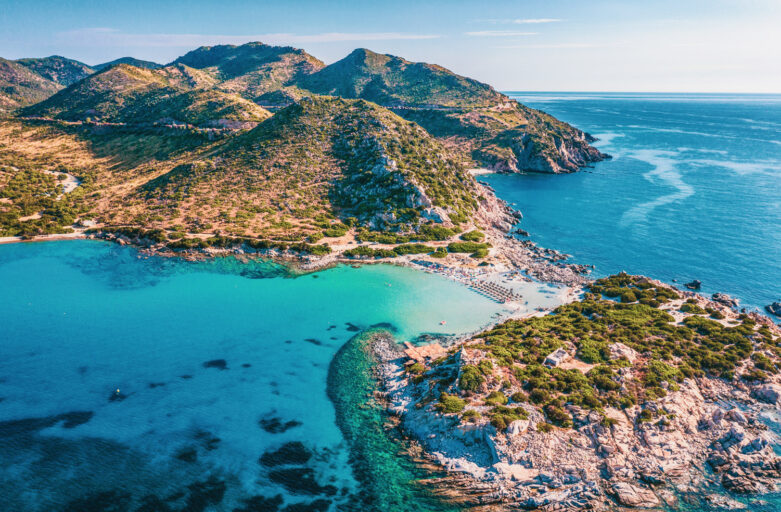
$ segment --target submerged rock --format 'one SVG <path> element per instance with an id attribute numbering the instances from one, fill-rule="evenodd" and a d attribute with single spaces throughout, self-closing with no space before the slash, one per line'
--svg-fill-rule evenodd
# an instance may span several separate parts
<path id="1" fill-rule="evenodd" d="M 286 443 L 275 451 L 270 451 L 266 452 L 259 458 L 259 463 L 267 467 L 273 467 L 281 465 L 301 465 L 306 463 L 312 458 L 312 452 L 308 449 L 301 442 L 295 441 Z"/>
<path id="2" fill-rule="evenodd" d="M 189 493 L 184 510 L 191 512 L 201 512 L 206 510 L 211 505 L 216 505 L 223 501 L 226 490 L 226 485 L 224 481 L 220 480 L 213 476 L 204 481 L 198 481 L 188 486 Z"/>
<path id="3" fill-rule="evenodd" d="M 244 500 L 244 506 L 238 508 L 234 508 L 232 512 L 274 512 L 278 511 L 283 502 L 282 496 L 278 494 L 272 497 L 259 496 L 255 496 L 248 499 Z"/>
<path id="4" fill-rule="evenodd" d="M 131 497 L 130 493 L 118 489 L 90 494 L 70 502 L 62 509 L 66 512 L 123 512 L 127 510 L 131 501 Z"/>
<path id="5" fill-rule="evenodd" d="M 203 368 L 216 368 L 220 370 L 228 370 L 226 359 L 216 359 L 212 360 L 203 363 Z"/>
<path id="6" fill-rule="evenodd" d="M 321 486 L 315 478 L 315 474 L 313 469 L 304 467 L 295 467 L 272 470 L 268 475 L 272 482 L 282 485 L 285 489 L 294 494 L 304 494 L 313 495 L 322 494 L 332 496 L 336 494 L 337 488 L 332 485 Z"/>
<path id="7" fill-rule="evenodd" d="M 274 434 L 284 433 L 288 430 L 302 425 L 302 422 L 295 420 L 284 421 L 277 417 L 267 417 L 259 420 L 260 427 L 267 432 Z"/>

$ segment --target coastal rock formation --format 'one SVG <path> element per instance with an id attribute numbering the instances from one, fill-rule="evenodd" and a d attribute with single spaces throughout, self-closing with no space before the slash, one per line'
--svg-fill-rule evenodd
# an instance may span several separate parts
<path id="1" fill-rule="evenodd" d="M 657 510 L 676 505 L 678 500 L 733 506 L 737 503 L 720 493 L 752 494 L 774 492 L 781 482 L 781 459 L 773 450 L 781 441 L 762 421 L 762 414 L 781 412 L 781 364 L 772 348 L 781 340 L 781 330 L 759 314 L 741 315 L 725 306 L 699 297 L 699 305 L 718 308 L 723 324 L 694 313 L 681 313 L 684 302 L 680 293 L 657 281 L 621 275 L 595 282 L 584 300 L 562 307 L 549 317 L 507 322 L 452 347 L 448 359 L 432 363 L 414 377 L 405 371 L 397 355 L 384 354 L 379 373 L 393 414 L 399 415 L 403 426 L 442 466 L 471 480 L 474 489 L 481 489 L 482 504 L 492 503 L 500 509 L 577 510 L 607 510 L 619 506 Z M 724 342 L 742 347 L 734 363 L 715 361 L 724 349 L 707 353 Z M 621 295 L 622 304 L 597 299 L 600 294 Z M 679 356 L 665 355 L 665 351 L 677 345 Z M 649 342 L 635 337 L 645 331 Z M 701 469 L 708 466 L 713 476 Z"/>
<path id="2" fill-rule="evenodd" d="M 781 317 L 781 302 L 774 302 L 764 307 L 769 313 L 779 317 Z"/>

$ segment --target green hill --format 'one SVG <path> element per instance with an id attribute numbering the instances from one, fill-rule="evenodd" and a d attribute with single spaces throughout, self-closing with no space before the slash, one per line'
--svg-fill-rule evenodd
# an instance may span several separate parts
<path id="1" fill-rule="evenodd" d="M 255 128 L 199 155 L 193 162 L 179 166 L 142 186 L 135 199 L 154 211 L 183 215 L 193 211 L 201 222 L 218 223 L 231 222 L 242 232 L 275 236 L 314 233 L 322 229 L 323 220 L 338 218 L 374 229 L 410 232 L 429 222 L 446 223 L 464 221 L 476 208 L 473 179 L 448 157 L 442 146 L 421 128 L 374 104 L 365 101 L 312 96 L 286 108 Z"/>
<path id="2" fill-rule="evenodd" d="M 35 103 L 45 99 L 59 90 L 62 86 L 35 73 L 23 65 L 16 62 L 0 58 L 0 112 L 13 110 L 17 108 Z"/>
<path id="3" fill-rule="evenodd" d="M 120 64 L 124 64 L 147 69 L 156 69 L 164 66 L 154 62 L 138 59 L 131 57 L 123 57 L 110 61 L 92 66 L 93 70 L 99 71 Z"/>
<path id="4" fill-rule="evenodd" d="M 199 71 L 182 66 L 173 66 L 153 70 L 118 64 L 83 80 L 60 92 L 43 102 L 23 110 L 22 114 L 27 116 L 46 117 L 70 121 L 94 120 L 103 122 L 139 124 L 174 121 L 200 126 L 215 125 L 225 121 L 258 122 L 268 117 L 268 112 L 255 104 L 240 97 L 212 89 L 214 81 Z"/>
<path id="5" fill-rule="evenodd" d="M 221 45 L 209 47 L 201 47 L 188 53 L 174 61 L 174 64 L 182 64 L 205 71 L 220 81 L 219 89 L 238 94 L 250 99 L 254 99 L 261 95 L 295 83 L 303 77 L 323 67 L 323 63 L 302 50 L 290 47 L 275 47 L 256 42 L 239 46 L 229 45 Z"/>
<path id="6" fill-rule="evenodd" d="M 321 94 L 335 95 L 347 98 L 361 98 L 386 106 L 491 106 L 506 100 L 505 96 L 496 91 L 488 85 L 456 74 L 440 66 L 431 64 L 410 62 L 399 57 L 379 54 L 366 49 L 357 49 L 343 59 L 301 79 L 298 84 L 302 88 Z"/>
<path id="7" fill-rule="evenodd" d="M 95 72 L 95 69 L 81 62 L 63 57 L 59 56 L 52 56 L 43 58 L 26 58 L 15 61 L 24 66 L 33 72 L 46 79 L 66 87 L 78 81 Z"/>

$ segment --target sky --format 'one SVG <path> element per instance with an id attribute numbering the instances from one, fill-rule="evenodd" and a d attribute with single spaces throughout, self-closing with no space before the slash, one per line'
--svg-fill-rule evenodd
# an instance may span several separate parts
<path id="1" fill-rule="evenodd" d="M 505 91 L 737 92 L 781 93 L 781 0 L 515 0 L 469 1 L 449 0 L 337 1 L 291 0 L 275 1 L 253 0 L 0 0 L 0 56 L 10 59 L 61 55 L 92 64 L 127 56 L 167 63 L 197 46 L 259 41 L 302 48 L 327 63 L 338 60 L 360 46 L 415 61 L 436 63 Z"/>

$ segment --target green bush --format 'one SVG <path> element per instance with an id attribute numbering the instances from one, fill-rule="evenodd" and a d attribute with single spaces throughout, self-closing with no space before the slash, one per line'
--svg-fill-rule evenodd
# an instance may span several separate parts
<path id="1" fill-rule="evenodd" d="M 485 405 L 507 405 L 508 401 L 507 397 L 500 391 L 493 391 L 488 394 L 485 400 Z"/>
<path id="2" fill-rule="evenodd" d="M 439 404 L 437 404 L 437 408 L 442 412 L 448 414 L 462 412 L 466 406 L 466 401 L 457 396 L 444 393 L 442 393 L 439 398 Z"/>
<path id="3" fill-rule="evenodd" d="M 459 378 L 459 387 L 464 390 L 471 391 L 476 391 L 485 380 L 480 370 L 476 366 L 470 365 L 464 365 L 461 370 L 461 374 Z"/>
<path id="4" fill-rule="evenodd" d="M 489 247 L 486 243 L 466 242 L 451 242 L 447 247 L 448 251 L 454 253 L 473 253 L 479 250 L 485 250 Z"/>
<path id="5" fill-rule="evenodd" d="M 485 234 L 478 230 L 474 230 L 469 232 L 464 233 L 460 236 L 461 240 L 471 242 L 482 242 L 485 238 Z"/>

